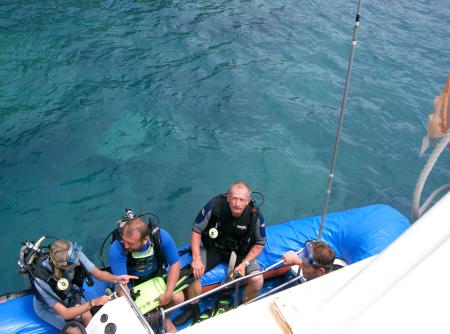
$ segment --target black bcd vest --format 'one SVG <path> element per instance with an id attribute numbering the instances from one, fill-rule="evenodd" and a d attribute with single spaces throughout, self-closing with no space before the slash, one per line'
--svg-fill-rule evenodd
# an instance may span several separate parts
<path id="1" fill-rule="evenodd" d="M 151 276 L 162 275 L 167 267 L 167 263 L 164 258 L 162 251 L 161 241 L 160 234 L 160 230 L 159 226 L 150 219 L 149 222 L 149 238 L 151 243 L 153 247 L 154 253 L 157 263 L 157 268 L 156 273 Z M 127 268 L 134 268 L 138 266 L 143 264 L 142 262 L 149 259 L 137 259 L 133 258 L 132 253 L 128 252 L 127 255 Z M 112 241 L 118 240 L 122 241 L 121 233 L 119 228 L 116 228 L 113 232 L 112 237 Z M 141 278 L 139 281 L 144 280 L 148 278 Z"/>
<path id="2" fill-rule="evenodd" d="M 233 217 L 230 210 L 226 195 L 222 194 L 217 196 L 213 200 L 213 206 L 210 218 L 208 224 L 201 237 L 203 245 L 207 248 L 215 248 L 221 252 L 224 256 L 228 256 L 234 250 L 238 256 L 245 256 L 254 244 L 254 231 L 256 227 L 256 222 L 258 218 L 259 211 L 252 201 L 248 204 L 239 218 Z M 211 238 L 209 233 L 212 228 L 216 229 L 218 233 L 217 238 Z"/>
<path id="3" fill-rule="evenodd" d="M 40 253 L 35 253 L 36 256 L 32 263 L 27 266 L 27 273 L 32 288 L 35 295 L 40 301 L 45 302 L 44 298 L 40 294 L 36 287 L 39 283 L 35 280 L 38 278 L 47 283 L 63 304 L 67 306 L 73 306 L 80 303 L 83 290 L 83 281 L 88 275 L 84 267 L 81 263 L 74 269 L 75 273 L 73 279 L 69 281 L 69 288 L 62 292 L 57 286 L 57 281 L 54 277 L 52 272 L 43 265 L 43 263 L 48 257 L 48 253 Z M 32 254 L 31 251 L 25 258 L 27 263 Z M 79 289 L 73 289 L 73 285 L 77 286 Z"/>

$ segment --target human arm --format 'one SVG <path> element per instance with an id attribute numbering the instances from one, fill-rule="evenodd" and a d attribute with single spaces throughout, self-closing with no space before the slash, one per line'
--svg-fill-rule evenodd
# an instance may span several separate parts
<path id="1" fill-rule="evenodd" d="M 117 283 L 127 284 L 128 283 L 130 279 L 138 279 L 138 277 L 137 276 L 127 275 L 114 275 L 106 271 L 98 269 L 97 267 L 94 267 L 91 273 L 93 276 L 99 280 L 116 284 Z"/>
<path id="2" fill-rule="evenodd" d="M 174 289 L 178 280 L 179 280 L 180 274 L 180 261 L 179 261 L 174 264 L 170 266 L 167 279 L 167 289 L 165 293 L 159 296 L 159 299 L 161 303 L 161 305 L 166 305 L 172 301 Z"/>
<path id="3" fill-rule="evenodd" d="M 246 268 L 250 263 L 256 259 L 263 249 L 266 243 L 266 234 L 264 218 L 262 214 L 258 211 L 256 219 L 252 219 L 252 223 L 253 245 L 248 252 L 240 264 L 235 268 L 234 272 L 238 272 L 242 275 L 245 275 Z"/>
<path id="4" fill-rule="evenodd" d="M 114 273 L 117 275 L 114 275 L 106 271 L 98 269 L 85 255 L 82 251 L 78 255 L 81 263 L 87 271 L 97 279 L 103 281 L 113 283 L 120 283 L 127 284 L 130 279 L 138 279 L 134 276 L 124 275 L 127 273 Z M 113 244 L 112 246 L 111 248 L 113 248 Z"/>
<path id="5" fill-rule="evenodd" d="M 68 320 L 75 318 L 90 310 L 94 306 L 104 305 L 111 300 L 111 297 L 104 295 L 101 296 L 80 305 L 75 306 L 71 307 L 67 307 L 60 302 L 56 302 L 53 306 L 53 308 L 63 319 Z"/>
<path id="6" fill-rule="evenodd" d="M 192 234 L 191 239 L 192 261 L 191 266 L 192 266 L 195 279 L 200 279 L 202 275 L 203 277 L 205 267 L 201 259 L 200 252 L 201 234 L 198 233 L 193 231 Z"/>
<path id="7" fill-rule="evenodd" d="M 282 255 L 284 262 L 284 264 L 287 265 L 300 265 L 301 261 L 300 259 L 294 251 L 289 251 Z"/>
<path id="8" fill-rule="evenodd" d="M 101 270 L 96 267 L 86 256 L 82 251 L 78 255 L 80 261 L 85 269 L 89 273 L 97 279 L 103 281 L 113 283 L 120 283 L 127 284 L 130 279 L 137 279 L 137 276 L 133 276 L 118 274 L 120 275 L 114 275 L 106 271 Z"/>
<path id="9" fill-rule="evenodd" d="M 173 293 L 180 276 L 180 259 L 177 248 L 173 239 L 169 233 L 165 229 L 160 229 L 160 236 L 162 252 L 165 262 L 169 265 L 169 269 L 167 279 L 167 288 L 166 292 L 158 297 L 161 303 L 161 305 L 165 305 L 171 302 L 173 297 Z"/>
<path id="10" fill-rule="evenodd" d="M 248 265 L 254 260 L 256 260 L 257 256 L 260 254 L 264 247 L 265 246 L 258 244 L 256 244 L 252 246 L 252 247 L 245 257 L 243 261 L 234 269 L 234 272 L 239 272 L 243 277 L 245 274 L 245 270 Z"/>
<path id="11" fill-rule="evenodd" d="M 192 260 L 191 265 L 195 279 L 198 280 L 203 276 L 205 268 L 200 255 L 200 249 L 202 233 L 204 232 L 208 225 L 211 214 L 214 204 L 214 199 L 212 199 L 201 209 L 196 218 L 193 225 L 191 239 L 191 244 Z"/>

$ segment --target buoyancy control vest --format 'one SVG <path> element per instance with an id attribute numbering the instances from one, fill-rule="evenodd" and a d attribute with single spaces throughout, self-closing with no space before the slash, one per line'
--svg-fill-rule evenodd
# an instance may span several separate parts
<path id="1" fill-rule="evenodd" d="M 140 253 L 136 252 L 127 252 L 127 268 L 129 272 L 143 272 L 150 271 L 153 273 L 145 276 L 145 279 L 155 276 L 163 274 L 168 265 L 163 255 L 161 241 L 159 226 L 150 219 L 149 222 L 149 233 L 150 245 L 148 251 Z M 113 241 L 117 240 L 122 242 L 120 228 L 118 228 L 113 231 L 113 235 L 112 239 Z M 144 279 L 140 276 L 140 280 Z M 156 262 L 156 269 L 154 267 Z"/>
<path id="2" fill-rule="evenodd" d="M 48 267 L 44 265 L 44 262 L 49 260 L 49 253 L 43 251 L 25 247 L 22 249 L 26 272 L 28 276 L 32 289 L 37 299 L 44 303 L 46 302 L 39 292 L 36 286 L 41 285 L 41 289 L 46 289 L 36 280 L 39 279 L 47 284 L 59 299 L 60 302 L 66 306 L 72 306 L 80 304 L 83 291 L 83 282 L 88 274 L 82 263 L 75 267 L 73 276 L 69 279 L 65 277 L 58 280 L 54 277 L 53 272 Z M 34 254 L 34 257 L 30 264 L 29 261 Z"/>
<path id="3" fill-rule="evenodd" d="M 233 217 L 225 194 L 217 195 L 213 200 L 213 206 L 208 224 L 201 236 L 202 242 L 205 248 L 209 248 L 213 247 L 225 256 L 229 256 L 232 251 L 235 251 L 238 256 L 245 256 L 248 252 L 255 242 L 254 234 L 259 213 L 259 211 L 252 201 L 248 204 L 239 218 Z"/>

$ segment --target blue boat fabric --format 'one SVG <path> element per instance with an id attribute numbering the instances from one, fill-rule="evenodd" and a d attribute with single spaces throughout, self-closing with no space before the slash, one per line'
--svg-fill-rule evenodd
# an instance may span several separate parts
<path id="1" fill-rule="evenodd" d="M 410 226 L 409 220 L 398 211 L 388 205 L 376 204 L 363 207 L 327 214 L 322 235 L 322 240 L 328 243 L 336 252 L 336 257 L 340 258 L 351 264 L 377 254 L 381 252 Z M 303 248 L 306 241 L 316 239 L 320 228 L 321 216 L 299 218 L 280 224 L 267 227 L 267 242 L 262 252 L 257 259 L 263 270 L 279 261 L 284 253 L 290 250 L 298 251 Z M 202 286 L 219 283 L 226 277 L 227 269 L 227 264 L 220 264 L 204 275 L 201 280 Z"/>
<path id="2" fill-rule="evenodd" d="M 409 220 L 398 211 L 387 205 L 379 204 L 328 214 L 326 217 L 322 239 L 328 243 L 335 251 L 338 258 L 344 259 L 347 263 L 351 264 L 381 252 L 410 226 Z M 301 249 L 307 240 L 316 239 L 320 227 L 321 217 L 317 216 L 292 220 L 285 223 L 267 227 L 267 242 L 265 248 L 258 258 L 261 268 L 265 269 L 279 261 L 284 253 L 290 250 L 296 251 Z M 0 333 L 40 334 L 42 333 L 55 334 L 59 332 L 55 328 L 39 319 L 34 313 L 32 303 L 32 294 L 0 303 Z M 226 278 L 227 264 L 220 264 L 204 275 L 201 281 L 203 286 L 222 282 Z M 86 287 L 85 294 L 86 299 L 94 298 L 104 293 L 107 283 L 96 282 L 93 288 Z M 189 253 L 181 256 L 181 265 L 190 264 L 191 258 Z"/>
<path id="3" fill-rule="evenodd" d="M 58 334 L 60 331 L 51 325 L 38 318 L 33 309 L 33 296 L 32 294 L 9 300 L 0 304 L 0 333 L 5 334 L 9 333 L 20 334 Z"/>

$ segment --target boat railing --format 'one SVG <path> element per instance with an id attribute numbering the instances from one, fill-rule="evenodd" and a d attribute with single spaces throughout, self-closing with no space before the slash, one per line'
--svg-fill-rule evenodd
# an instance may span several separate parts
<path id="1" fill-rule="evenodd" d="M 149 334 L 155 334 L 155 333 L 147 321 L 130 295 L 128 289 L 122 283 L 118 283 L 117 285 L 119 289 L 120 290 L 127 300 L 130 306 L 133 310 L 140 321 Z M 164 322 L 164 317 L 165 317 L 164 313 L 162 313 L 163 319 L 163 324 Z"/>
<path id="2" fill-rule="evenodd" d="M 231 286 L 239 284 L 243 281 L 247 280 L 258 275 L 262 275 L 275 268 L 283 264 L 284 260 L 282 259 L 275 263 L 265 269 L 265 270 L 252 273 L 235 279 L 224 283 L 217 287 L 212 289 L 192 298 L 164 310 L 163 309 L 163 313 L 168 313 L 178 309 L 184 306 L 197 301 L 205 297 L 226 289 Z M 301 249 L 295 253 L 298 254 L 304 249 Z"/>
<path id="3" fill-rule="evenodd" d="M 166 309 L 160 308 L 161 323 L 164 325 L 167 314 L 181 308 L 186 305 L 197 301 L 203 298 L 226 289 L 232 286 L 236 286 L 236 291 L 238 291 L 239 285 L 241 282 L 256 276 L 264 274 L 271 270 L 283 265 L 284 260 L 281 259 L 264 270 L 252 273 L 248 275 L 240 277 L 224 283 L 219 286 L 199 295 Z M 131 296 L 129 290 L 125 285 L 118 283 L 116 286 L 119 294 L 125 297 L 128 303 L 145 329 L 150 334 L 155 334 L 155 331 L 148 322 Z M 303 276 L 296 276 L 295 278 L 279 286 L 274 288 L 256 298 L 260 299 L 289 285 L 299 280 Z M 160 328 L 156 333 L 164 333 L 164 328 Z M 303 249 L 301 249 L 295 253 L 298 255 Z M 238 299 L 236 295 L 234 299 Z M 238 305 L 235 302 L 235 307 Z M 116 293 L 113 294 L 117 297 Z"/>
<path id="4" fill-rule="evenodd" d="M 269 295 L 282 289 L 298 281 L 302 281 L 305 280 L 304 276 L 300 274 L 300 269 L 298 270 L 297 276 L 290 280 L 264 293 L 245 303 L 245 305 L 249 304 L 256 301 L 268 296 Z"/>

